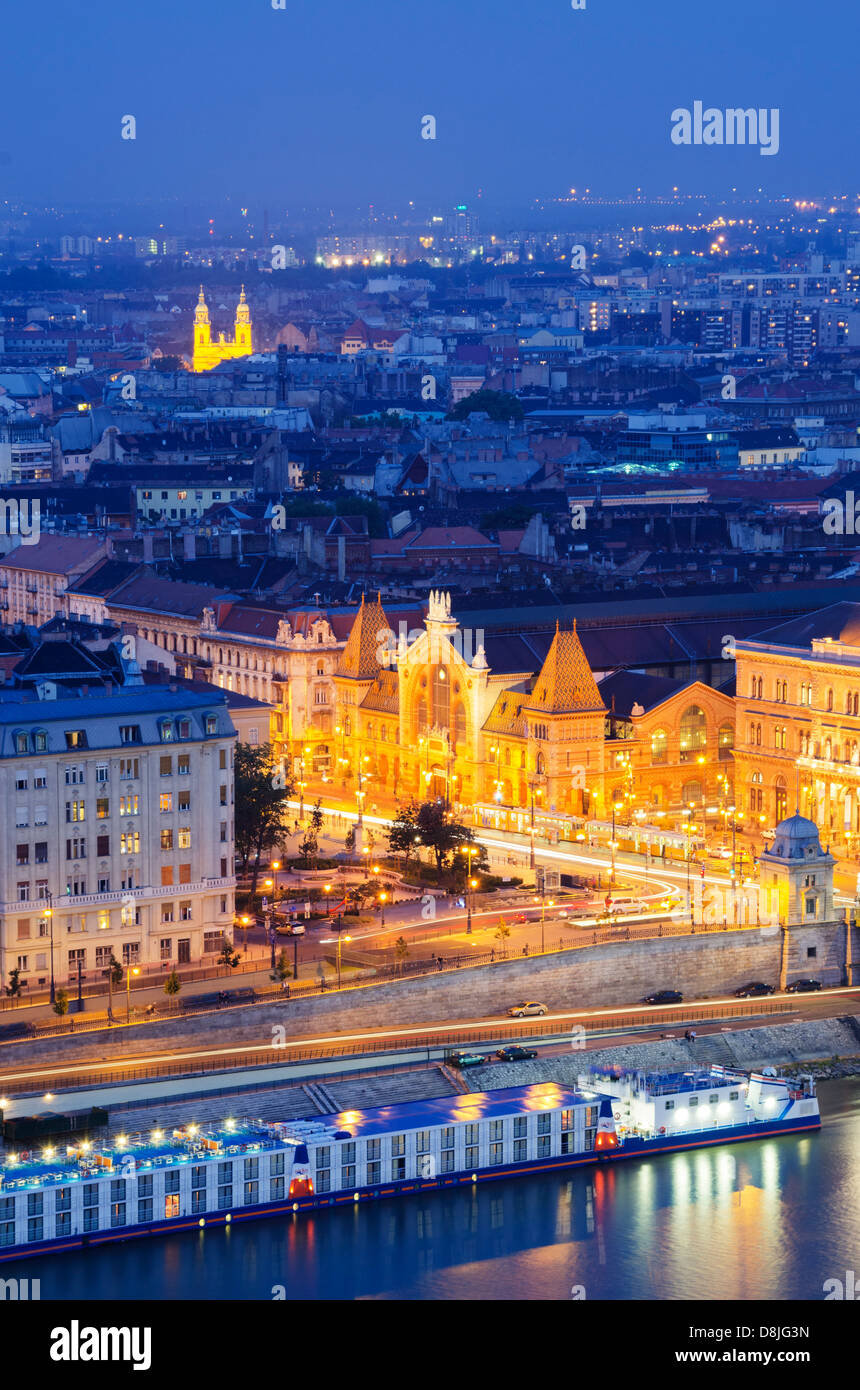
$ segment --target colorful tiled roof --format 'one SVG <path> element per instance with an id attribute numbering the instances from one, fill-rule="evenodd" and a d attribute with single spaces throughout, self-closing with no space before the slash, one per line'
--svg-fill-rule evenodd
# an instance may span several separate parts
<path id="1" fill-rule="evenodd" d="M 360 680 L 374 678 L 380 667 L 378 652 L 385 644 L 391 628 L 381 604 L 381 599 L 378 594 L 375 603 L 367 604 L 363 596 L 360 608 L 352 627 L 337 669 L 337 675 Z"/>
<path id="2" fill-rule="evenodd" d="M 578 636 L 574 620 L 573 629 L 562 630 L 557 626 L 550 649 L 538 675 L 532 693 L 527 702 L 527 709 L 532 712 L 553 713 L 604 711 L 604 705 Z"/>

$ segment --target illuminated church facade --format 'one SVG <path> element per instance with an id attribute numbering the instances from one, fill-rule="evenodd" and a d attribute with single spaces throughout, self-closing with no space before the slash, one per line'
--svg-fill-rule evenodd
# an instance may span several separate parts
<path id="1" fill-rule="evenodd" d="M 251 317 L 243 285 L 236 311 L 234 337 L 227 340 L 222 332 L 217 340 L 213 342 L 208 306 L 201 286 L 194 319 L 193 362 L 193 371 L 197 373 L 211 370 L 224 360 L 250 355 L 253 351 Z"/>
<path id="2" fill-rule="evenodd" d="M 356 788 L 366 810 L 376 799 L 421 800 L 440 798 L 486 826 L 503 823 L 524 829 L 532 817 L 561 835 L 574 817 L 602 810 L 605 708 L 575 629 L 556 630 L 540 663 L 516 642 L 506 651 L 479 642 L 473 653 L 452 613 L 449 594 L 432 593 L 422 633 L 410 641 L 396 639 L 380 602 L 363 602 L 334 672 L 336 718 L 333 781 Z"/>

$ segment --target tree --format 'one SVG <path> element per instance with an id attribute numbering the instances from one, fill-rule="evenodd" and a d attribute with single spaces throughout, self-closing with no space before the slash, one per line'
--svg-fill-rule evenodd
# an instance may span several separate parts
<path id="1" fill-rule="evenodd" d="M 236 851 L 241 858 L 243 872 L 247 869 L 249 861 L 253 861 L 251 892 L 255 892 L 261 857 L 285 841 L 290 832 L 288 826 L 288 803 L 293 791 L 292 778 L 274 757 L 270 743 L 252 746 L 237 742 L 234 761 L 234 831 Z"/>
<path id="2" fill-rule="evenodd" d="M 389 851 L 392 855 L 402 855 L 404 871 L 408 866 L 409 858 L 416 849 L 416 841 L 418 837 L 418 804 L 413 802 L 399 810 L 397 816 L 390 824 L 387 831 Z"/>
<path id="3" fill-rule="evenodd" d="M 56 1015 L 60 1017 L 65 1016 L 68 1010 L 69 1002 L 69 997 L 66 989 L 60 988 L 56 993 L 53 1009 Z"/>
<path id="4" fill-rule="evenodd" d="M 399 936 L 394 944 L 394 947 L 400 972 L 402 973 L 404 963 L 409 953 L 409 949 L 408 944 L 403 936 Z"/>
<path id="5" fill-rule="evenodd" d="M 499 921 L 495 935 L 496 939 L 500 941 L 501 954 L 506 954 L 506 942 L 510 935 L 510 930 L 503 916 Z"/>
<path id="6" fill-rule="evenodd" d="M 269 976 L 274 980 L 278 980 L 282 982 L 288 978 L 292 973 L 292 969 L 289 964 L 286 950 L 282 949 L 279 953 L 274 969 Z"/>
<path id="7" fill-rule="evenodd" d="M 473 869 L 482 870 L 486 867 L 486 855 L 484 849 L 476 842 L 472 829 L 455 821 L 440 802 L 427 802 L 418 807 L 416 823 L 420 841 L 431 849 L 436 859 L 437 870 L 440 877 L 446 867 L 452 867 L 456 873 L 469 868 L 470 862 Z M 471 848 L 475 851 L 471 856 L 459 855 L 462 848 Z"/>
<path id="8" fill-rule="evenodd" d="M 354 885 L 347 890 L 346 896 L 351 911 L 360 912 L 366 899 L 372 898 L 376 891 L 376 885 L 369 880 L 363 881 L 365 882 Z"/>
<path id="9" fill-rule="evenodd" d="M 234 950 L 232 941 L 226 935 L 223 940 L 222 948 L 217 960 L 217 964 L 224 964 L 225 970 L 234 969 L 238 966 L 240 959 L 240 953 Z"/>
<path id="10" fill-rule="evenodd" d="M 345 846 L 346 852 L 350 855 L 354 853 L 356 840 L 355 827 L 351 825 L 347 831 L 345 837 Z"/>
<path id="11" fill-rule="evenodd" d="M 323 822 L 323 815 L 320 798 L 318 799 L 310 814 L 305 836 L 299 847 L 300 853 L 306 864 L 315 867 L 319 851 L 319 836 Z"/>
<path id="12" fill-rule="evenodd" d="M 173 998 L 179 994 L 182 986 L 180 978 L 175 968 L 173 968 L 166 978 L 164 985 L 164 992 L 169 998 Z"/>
<path id="13" fill-rule="evenodd" d="M 6 994 L 13 998 L 21 996 L 22 985 L 20 978 L 20 969 L 16 967 L 10 972 L 9 979 L 9 984 L 6 988 Z"/>
<path id="14" fill-rule="evenodd" d="M 482 389 L 460 400 L 447 415 L 448 420 L 462 421 L 468 419 L 469 415 L 476 412 L 486 413 L 493 421 L 523 420 L 524 408 L 516 396 L 509 393 Z"/>
<path id="15" fill-rule="evenodd" d="M 103 972 L 108 981 L 109 989 L 108 1014 L 108 1020 L 113 1021 L 112 1005 L 113 991 L 114 987 L 119 986 L 122 982 L 122 966 L 111 951 L 109 966 Z"/>

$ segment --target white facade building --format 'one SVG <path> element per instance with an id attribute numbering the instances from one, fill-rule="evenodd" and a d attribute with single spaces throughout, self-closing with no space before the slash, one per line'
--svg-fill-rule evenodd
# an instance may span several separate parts
<path id="1" fill-rule="evenodd" d="M 163 969 L 214 956 L 221 949 L 223 933 L 231 931 L 234 909 L 233 781 L 234 728 L 225 705 L 217 696 L 136 685 L 88 694 L 83 685 L 74 694 L 47 681 L 37 692 L 0 698 L 0 801 L 5 809 L 6 832 L 0 839 L 0 971 L 6 985 L 13 970 L 34 990 L 50 983 L 53 934 L 53 973 L 57 987 L 77 983 L 79 960 L 85 981 L 101 980 L 112 953 L 121 964 Z"/>

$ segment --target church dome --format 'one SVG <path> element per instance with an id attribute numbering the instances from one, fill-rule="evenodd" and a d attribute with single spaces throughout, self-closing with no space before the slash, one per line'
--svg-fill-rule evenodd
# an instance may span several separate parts
<path id="1" fill-rule="evenodd" d="M 817 826 L 813 821 L 798 814 L 782 820 L 776 827 L 772 844 L 765 853 L 768 858 L 797 859 L 823 855 Z"/>

